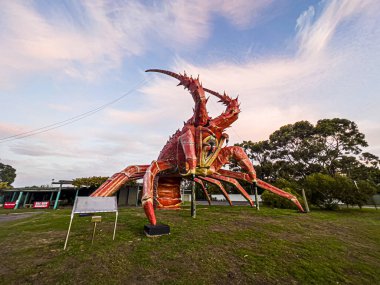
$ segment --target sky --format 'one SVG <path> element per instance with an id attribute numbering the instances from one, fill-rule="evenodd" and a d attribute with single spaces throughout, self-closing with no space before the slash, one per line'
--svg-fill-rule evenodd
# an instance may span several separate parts
<path id="1" fill-rule="evenodd" d="M 257 141 L 268 139 L 269 135 L 282 126 L 306 119 L 314 124 L 321 118 L 345 118 L 356 122 L 370 144 L 366 150 L 380 157 L 380 0 L 332 0 L 328 1 L 276 0 L 148 1 L 0 1 L 0 162 L 11 165 L 18 171 L 13 185 L 17 187 L 48 184 L 53 180 L 95 176 L 109 176 L 129 165 L 147 164 L 156 159 L 167 139 L 191 117 L 194 104 L 189 93 L 177 86 L 177 80 L 161 74 L 145 73 L 146 69 L 157 68 L 199 76 L 204 87 L 220 92 L 226 91 L 232 97 L 239 95 L 242 112 L 239 118 L 228 131 L 232 143 L 248 140 Z M 225 108 L 212 97 L 207 105 L 211 117 L 220 114 Z M 22 138 L 13 136 L 27 134 Z"/>

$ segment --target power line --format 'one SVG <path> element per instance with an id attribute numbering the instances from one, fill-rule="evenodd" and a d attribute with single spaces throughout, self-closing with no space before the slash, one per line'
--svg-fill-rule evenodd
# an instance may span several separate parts
<path id="1" fill-rule="evenodd" d="M 62 127 L 80 120 L 90 116 L 96 113 L 117 102 L 129 95 L 136 89 L 144 84 L 147 80 L 143 79 L 135 85 L 132 89 L 125 93 L 121 96 L 101 106 L 94 109 L 81 114 L 59 122 L 55 123 L 42 127 L 29 131 L 6 137 L 0 138 L 0 143 L 10 142 L 11 141 L 39 134 Z"/>

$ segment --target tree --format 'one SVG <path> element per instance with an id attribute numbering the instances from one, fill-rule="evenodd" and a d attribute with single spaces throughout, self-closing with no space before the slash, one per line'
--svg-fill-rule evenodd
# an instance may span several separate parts
<path id="1" fill-rule="evenodd" d="M 73 179 L 73 181 L 72 185 L 73 185 L 77 187 L 88 187 L 92 189 L 95 189 L 101 186 L 109 177 L 108 177 L 92 176 L 94 177 L 89 177 L 79 178 Z M 128 185 L 136 185 L 136 181 L 132 180 L 134 181 L 129 181 L 125 184 Z"/>
<path id="2" fill-rule="evenodd" d="M 16 168 L 15 170 L 12 166 L 1 163 L 0 164 L 0 182 L 6 182 L 10 185 L 13 183 L 16 177 Z"/>
<path id="3" fill-rule="evenodd" d="M 325 174 L 317 173 L 313 173 L 315 174 L 310 175 L 305 179 L 304 184 L 307 189 L 309 193 L 311 203 L 325 209 L 329 209 L 331 210 L 337 208 L 339 201 L 338 197 L 340 197 L 338 191 L 342 188 L 337 188 L 336 180 L 332 176 Z"/>
<path id="4" fill-rule="evenodd" d="M 11 186 L 6 182 L 0 182 L 0 191 L 4 189 L 9 189 L 13 187 Z"/>
<path id="5" fill-rule="evenodd" d="M 319 120 L 315 128 L 316 136 L 314 137 L 316 145 L 318 149 L 318 163 L 331 175 L 338 173 L 347 173 L 350 167 L 355 166 L 355 164 L 358 160 L 358 156 L 362 151 L 361 147 L 366 147 L 369 145 L 365 140 L 365 135 L 359 131 L 357 126 L 354 122 L 344 119 L 335 118 L 333 119 L 329 119 Z M 368 153 L 363 159 L 367 159 L 371 156 L 372 160 L 375 156 Z"/>
<path id="6" fill-rule="evenodd" d="M 363 180 L 355 181 L 346 176 L 340 175 L 331 176 L 326 174 L 315 173 L 306 178 L 303 184 L 309 191 L 310 201 L 314 204 L 322 208 L 328 209 L 332 209 L 336 208 L 339 202 L 345 203 L 347 205 L 358 205 L 360 208 L 369 202 L 370 198 L 376 193 L 377 189 L 373 183 Z"/>
<path id="7" fill-rule="evenodd" d="M 313 125 L 307 121 L 301 121 L 293 124 L 285 125 L 270 135 L 269 139 L 269 143 L 271 146 L 272 151 L 270 156 L 274 163 L 274 170 L 277 172 L 277 176 L 289 179 L 301 179 L 314 172 L 320 171 L 320 167 L 318 166 L 316 156 L 317 156 L 318 148 L 314 143 L 315 129 Z"/>
<path id="8" fill-rule="evenodd" d="M 239 145 L 243 147 L 249 156 L 254 162 L 259 174 L 270 180 L 275 180 L 281 177 L 290 180 L 301 180 L 313 173 L 324 173 L 332 176 L 336 174 L 344 174 L 352 178 L 365 180 L 368 179 L 376 183 L 380 183 L 380 179 L 379 166 L 380 162 L 378 157 L 367 152 L 362 152 L 362 148 L 368 146 L 363 133 L 359 132 L 357 125 L 353 122 L 346 119 L 335 118 L 319 120 L 315 126 L 307 121 L 302 121 L 286 125 L 271 134 L 269 140 L 257 142 L 245 141 Z"/>
<path id="9" fill-rule="evenodd" d="M 107 177 L 100 177 L 92 176 L 94 177 L 78 178 L 74 179 L 72 184 L 77 187 L 84 187 L 97 188 L 102 184 L 109 178 Z"/>
<path id="10" fill-rule="evenodd" d="M 325 208 L 334 208 L 337 200 L 344 201 L 350 204 L 362 205 L 380 182 L 380 162 L 378 157 L 362 150 L 369 145 L 365 140 L 365 135 L 360 132 L 356 123 L 346 119 L 335 118 L 319 120 L 314 127 L 309 121 L 302 121 L 286 125 L 271 134 L 268 140 L 259 142 L 245 141 L 239 145 L 244 148 L 249 157 L 254 163 L 259 178 L 273 183 L 281 178 L 310 186 L 312 201 L 310 202 Z M 354 185 L 354 181 L 363 181 L 362 189 L 358 190 Z M 232 169 L 242 171 L 238 165 L 232 165 Z M 311 176 L 316 173 L 328 176 Z"/>
<path id="11" fill-rule="evenodd" d="M 361 208 L 363 207 L 361 206 L 368 204 L 373 195 L 379 190 L 374 183 L 373 183 L 369 181 L 360 180 L 356 182 L 356 193 L 355 198 L 352 204 L 353 205 L 357 205 Z"/>

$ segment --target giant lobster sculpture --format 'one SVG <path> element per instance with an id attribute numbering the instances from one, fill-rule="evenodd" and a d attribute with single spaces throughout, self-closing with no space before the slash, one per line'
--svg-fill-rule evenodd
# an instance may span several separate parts
<path id="1" fill-rule="evenodd" d="M 193 116 L 184 124 L 183 128 L 170 137 L 157 159 L 148 165 L 137 165 L 129 166 L 122 171 L 115 174 L 97 189 L 91 196 L 111 196 L 129 181 L 143 178 L 142 206 L 150 223 L 156 226 L 155 208 L 164 209 L 178 209 L 181 203 L 180 184 L 182 179 L 189 179 L 199 183 L 209 201 L 209 196 L 203 182 L 211 183 L 217 185 L 229 203 L 232 204 L 228 194 L 222 185 L 221 181 L 233 184 L 249 203 L 253 207 L 254 203 L 248 194 L 238 181 L 245 181 L 251 183 L 256 183 L 260 187 L 290 200 L 303 212 L 303 208 L 296 197 L 257 178 L 253 165 L 242 148 L 237 146 L 223 146 L 229 137 L 224 131 L 236 121 L 240 112 L 238 98 L 233 99 L 226 94 L 221 94 L 203 87 L 198 78 L 194 78 L 164 70 L 156 69 L 151 69 L 146 71 L 163 73 L 179 80 L 179 85 L 183 85 L 191 94 L 195 103 Z M 205 92 L 215 96 L 226 106 L 226 110 L 220 115 L 215 118 L 209 117 L 206 106 L 208 100 L 205 96 Z M 246 173 L 234 172 L 222 168 L 232 158 L 246 171 Z"/>

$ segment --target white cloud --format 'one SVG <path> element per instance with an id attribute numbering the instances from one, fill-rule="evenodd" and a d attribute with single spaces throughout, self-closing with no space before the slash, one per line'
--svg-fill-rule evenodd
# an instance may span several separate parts
<path id="1" fill-rule="evenodd" d="M 298 30 L 299 48 L 299 52 L 305 56 L 311 56 L 315 55 L 319 56 L 324 49 L 329 45 L 333 36 L 336 36 L 337 28 L 345 22 L 350 20 L 358 21 L 358 19 L 352 19 L 356 16 L 361 17 L 368 17 L 372 14 L 374 10 L 378 9 L 378 4 L 374 1 L 359 1 L 343 0 L 341 1 L 335 1 L 325 2 L 319 17 L 317 15 L 316 8 L 312 6 L 298 18 L 296 27 Z"/>
<path id="2" fill-rule="evenodd" d="M 185 69 L 188 74 L 199 75 L 205 87 L 221 92 L 225 90 L 233 97 L 239 93 L 242 111 L 240 118 L 229 132 L 235 142 L 244 139 L 259 140 L 266 139 L 270 133 L 285 124 L 301 120 L 309 120 L 314 123 L 320 118 L 345 117 L 354 121 L 363 118 L 378 123 L 374 112 L 354 113 L 356 102 L 371 104 L 379 103 L 375 90 L 380 91 L 380 86 L 377 79 L 380 74 L 379 55 L 380 38 L 379 19 L 373 11 L 378 11 L 380 4 L 375 1 L 366 1 L 364 5 L 361 1 L 323 1 L 323 8 L 320 14 L 315 13 L 315 8 L 310 8 L 300 16 L 297 22 L 298 31 L 295 40 L 298 46 L 298 51 L 294 56 L 257 59 L 241 64 L 224 62 L 206 66 L 196 65 L 179 58 L 171 69 L 176 71 Z M 143 91 L 153 94 L 169 94 L 165 96 L 157 96 L 156 108 L 167 108 L 166 99 L 179 92 L 166 85 L 169 81 L 162 75 L 156 77 Z M 187 106 L 179 106 L 178 111 L 172 110 L 176 119 L 194 104 L 187 102 Z M 209 102 L 208 109 L 220 113 L 222 109 Z M 357 94 L 358 89 L 365 93 Z M 365 133 L 366 127 L 360 130 Z M 369 72 L 363 74 L 363 69 Z M 377 142 L 373 140 L 369 144 Z"/>
<path id="3" fill-rule="evenodd" d="M 309 9 L 297 20 L 297 33 L 294 38 L 298 50 L 294 55 L 254 59 L 239 64 L 226 61 L 210 65 L 196 65 L 179 57 L 170 69 L 200 76 L 205 87 L 220 92 L 226 91 L 233 97 L 240 94 L 242 112 L 239 119 L 228 132 L 233 142 L 245 140 L 262 140 L 282 125 L 300 120 L 309 120 L 314 123 L 321 118 L 344 117 L 358 122 L 359 129 L 365 133 L 374 153 L 379 155 L 378 114 L 380 83 L 380 48 L 379 1 L 324 1 L 318 6 Z M 187 1 L 174 1 L 144 6 L 139 2 L 113 2 L 93 1 L 70 8 L 80 15 L 73 20 L 69 14 L 58 10 L 48 17 L 41 14 L 31 2 L 2 1 L 0 5 L 0 48 L 0 79 L 4 83 L 17 72 L 21 73 L 45 71 L 64 72 L 70 76 L 92 78 L 108 69 L 118 67 L 125 57 L 140 55 L 148 49 L 158 46 L 181 50 L 199 45 L 210 36 L 213 14 L 223 15 L 239 28 L 247 27 L 259 19 L 258 13 L 271 4 L 263 1 L 215 1 L 212 6 L 208 1 L 200 1 L 192 5 Z M 139 90 L 144 105 L 129 111 L 114 108 L 105 110 L 84 127 L 78 127 L 69 133 L 58 130 L 37 136 L 30 140 L 0 146 L 0 152 L 3 157 L 13 157 L 8 162 L 18 170 L 17 185 L 46 183 L 52 178 L 65 179 L 91 175 L 109 175 L 128 165 L 140 163 L 149 163 L 156 157 L 170 135 L 192 115 L 193 102 L 189 93 L 176 85 L 176 80 L 161 74 L 145 74 L 149 84 Z M 0 124 L 0 132 L 5 136 L 29 130 L 24 126 Z M 211 97 L 208 107 L 212 116 L 218 115 L 224 108 Z M 66 111 L 64 106 L 50 104 L 51 109 Z"/>
<path id="4" fill-rule="evenodd" d="M 220 3 L 216 3 L 211 0 L 210 5 L 213 5 L 215 9 L 221 11 L 219 12 L 231 21 L 231 22 L 239 27 L 245 27 L 253 22 L 257 22 L 261 18 L 263 10 L 269 7 L 274 2 L 271 0 L 247 1 L 245 0 L 236 0 L 234 1 L 217 1 Z"/>
<path id="5" fill-rule="evenodd" d="M 25 74 L 31 71 L 45 72 L 52 71 L 58 74 L 90 80 L 97 78 L 101 74 L 108 70 L 120 67 L 126 57 L 142 55 L 147 49 L 155 49 L 158 44 L 175 50 L 201 44 L 210 34 L 211 17 L 212 13 L 221 13 L 237 25 L 242 26 L 248 24 L 257 13 L 270 4 L 262 0 L 249 5 L 250 1 L 218 1 L 211 3 L 204 1 L 189 2 L 182 0 L 143 5 L 140 1 L 97 1 L 71 2 L 69 9 L 65 9 L 61 2 L 53 2 L 39 9 L 37 2 L 1 1 L 0 6 L 0 52 L 2 56 L 0 60 L 0 71 L 1 85 L 10 84 L 9 78 L 14 74 Z"/>

